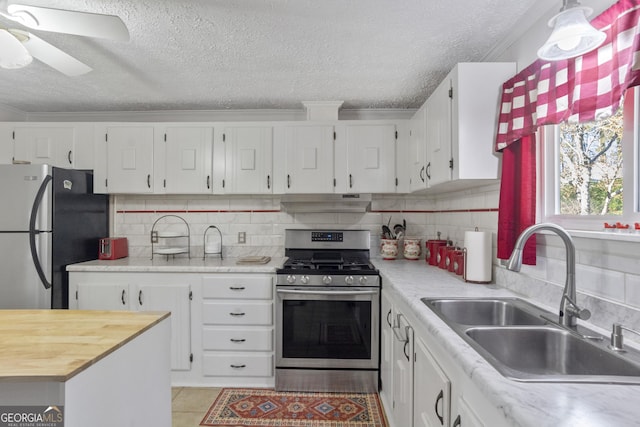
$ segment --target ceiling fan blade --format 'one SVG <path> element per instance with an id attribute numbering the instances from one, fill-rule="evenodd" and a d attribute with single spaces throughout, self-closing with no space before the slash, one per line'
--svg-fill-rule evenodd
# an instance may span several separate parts
<path id="1" fill-rule="evenodd" d="M 40 7 L 17 4 L 9 4 L 7 8 L 9 18 L 30 28 L 40 30 L 54 32 L 109 39 L 119 41 L 129 41 L 129 33 L 125 24 L 118 16 Z"/>
<path id="2" fill-rule="evenodd" d="M 73 77 L 85 74 L 93 70 L 92 68 L 63 51 L 39 38 L 30 33 L 12 29 L 10 32 L 29 39 L 22 42 L 30 54 L 35 58 L 64 74 Z"/>

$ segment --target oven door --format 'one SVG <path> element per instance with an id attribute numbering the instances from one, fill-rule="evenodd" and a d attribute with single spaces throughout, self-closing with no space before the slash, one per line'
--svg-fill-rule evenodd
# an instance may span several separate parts
<path id="1" fill-rule="evenodd" d="M 277 287 L 276 323 L 276 367 L 285 368 L 377 369 L 379 353 L 379 307 L 380 289 L 369 287 L 340 288 L 334 287 L 283 287 Z"/>

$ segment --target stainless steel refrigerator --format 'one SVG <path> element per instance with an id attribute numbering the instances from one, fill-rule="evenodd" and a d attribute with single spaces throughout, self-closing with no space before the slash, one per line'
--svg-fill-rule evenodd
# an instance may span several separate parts
<path id="1" fill-rule="evenodd" d="M 68 278 L 66 265 L 98 258 L 98 244 L 99 238 L 108 236 L 109 224 L 109 203 L 107 195 L 93 194 L 93 175 L 91 171 L 61 169 L 45 165 L 30 165 L 0 165 L 0 309 L 68 308 Z"/>

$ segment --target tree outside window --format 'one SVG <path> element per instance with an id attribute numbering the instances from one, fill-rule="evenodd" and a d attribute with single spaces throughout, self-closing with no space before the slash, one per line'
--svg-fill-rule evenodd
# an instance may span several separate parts
<path id="1" fill-rule="evenodd" d="M 623 114 L 621 108 L 615 115 L 605 119 L 587 123 L 572 124 L 564 123 L 559 126 L 560 134 L 559 142 L 560 214 L 571 215 L 623 215 L 623 158 L 622 154 Z"/>

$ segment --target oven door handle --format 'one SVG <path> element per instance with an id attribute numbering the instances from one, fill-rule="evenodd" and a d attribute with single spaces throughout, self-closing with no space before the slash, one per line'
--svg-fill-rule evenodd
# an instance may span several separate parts
<path id="1" fill-rule="evenodd" d="M 322 291 L 300 290 L 276 289 L 276 292 L 286 294 L 296 294 L 319 295 L 341 295 L 339 296 L 348 295 L 371 295 L 378 294 L 379 290 L 363 291 Z"/>

